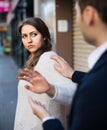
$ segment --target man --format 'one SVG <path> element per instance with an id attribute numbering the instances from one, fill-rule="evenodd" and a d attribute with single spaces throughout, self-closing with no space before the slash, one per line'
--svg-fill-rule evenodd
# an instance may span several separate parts
<path id="1" fill-rule="evenodd" d="M 57 62 L 57 66 L 54 67 L 60 72 L 67 77 L 73 79 L 71 80 L 77 83 L 78 83 L 78 88 L 76 92 L 73 100 L 69 123 L 69 130 L 106 130 L 107 128 L 107 118 L 106 120 L 107 114 L 107 66 L 107 12 L 106 14 L 107 8 L 107 1 L 105 0 L 77 0 L 76 3 L 75 7 L 77 15 L 76 21 L 83 35 L 85 40 L 90 44 L 94 45 L 97 49 L 90 55 L 88 60 L 89 62 L 90 71 L 87 73 L 81 73 L 77 71 L 73 71 L 73 69 L 64 61 L 59 58 L 53 57 Z M 39 91 L 41 94 L 41 89 L 42 87 L 44 92 L 51 96 L 54 96 L 55 92 L 55 86 L 51 85 L 37 72 L 30 72 L 29 70 L 25 70 L 21 72 L 22 74 L 19 78 L 19 79 L 23 79 L 28 81 L 34 86 L 30 89 L 27 85 L 26 88 L 34 92 L 35 92 Z M 43 129 L 46 130 L 62 130 L 64 129 L 59 120 L 56 119 L 52 117 L 51 118 L 49 113 L 42 104 L 29 98 L 29 101 L 31 105 L 34 114 L 38 116 L 43 122 Z M 66 74 L 64 71 L 66 67 Z M 25 77 L 22 76 L 25 75 Z M 69 69 L 69 74 L 68 72 Z"/>

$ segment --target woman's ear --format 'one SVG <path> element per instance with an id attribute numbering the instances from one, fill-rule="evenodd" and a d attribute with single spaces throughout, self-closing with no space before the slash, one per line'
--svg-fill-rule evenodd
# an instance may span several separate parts
<path id="1" fill-rule="evenodd" d="M 45 36 L 44 39 L 43 37 L 44 41 L 46 40 Z"/>

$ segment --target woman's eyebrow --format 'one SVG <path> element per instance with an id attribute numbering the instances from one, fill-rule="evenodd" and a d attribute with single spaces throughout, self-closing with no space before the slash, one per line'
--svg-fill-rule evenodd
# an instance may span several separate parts
<path id="1" fill-rule="evenodd" d="M 36 33 L 38 33 L 36 31 L 33 31 L 29 32 L 29 34 Z M 27 35 L 26 31 L 25 33 L 20 34 L 22 35 Z"/>

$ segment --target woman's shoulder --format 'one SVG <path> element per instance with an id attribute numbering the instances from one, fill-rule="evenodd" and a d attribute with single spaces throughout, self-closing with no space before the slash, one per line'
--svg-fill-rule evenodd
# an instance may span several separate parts
<path id="1" fill-rule="evenodd" d="M 50 61 L 51 59 L 50 60 L 51 55 L 57 55 L 57 53 L 53 51 L 47 51 L 49 52 L 44 52 L 40 57 L 39 62 L 41 60 L 45 60 L 46 62 L 46 60 Z"/>
<path id="2" fill-rule="evenodd" d="M 45 52 L 40 56 L 42 57 L 46 57 L 44 56 L 49 57 L 52 55 L 57 55 L 57 53 L 53 51 L 47 51 L 49 52 Z"/>
<path id="3" fill-rule="evenodd" d="M 43 70 L 45 68 L 48 67 L 50 68 L 50 66 L 53 66 L 54 62 L 50 57 L 52 56 L 50 55 L 58 55 L 53 51 L 47 51 L 49 52 L 44 52 L 40 57 L 35 67 L 33 68 L 35 69 L 40 67 L 41 68 L 42 66 Z M 43 65 L 44 67 L 43 69 Z"/>

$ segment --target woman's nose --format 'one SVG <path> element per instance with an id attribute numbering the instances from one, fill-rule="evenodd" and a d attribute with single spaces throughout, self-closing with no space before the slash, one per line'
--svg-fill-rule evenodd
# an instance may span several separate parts
<path id="1" fill-rule="evenodd" d="M 27 39 L 28 42 L 31 42 L 32 40 L 31 36 L 28 36 Z"/>

